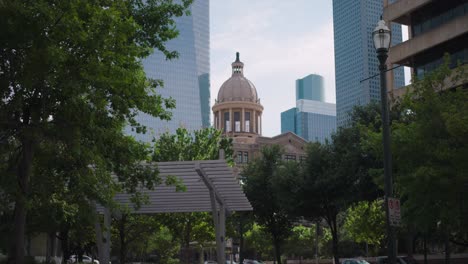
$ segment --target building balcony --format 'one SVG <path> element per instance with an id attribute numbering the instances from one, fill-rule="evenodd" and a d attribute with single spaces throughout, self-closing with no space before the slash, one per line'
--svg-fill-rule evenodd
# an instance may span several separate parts
<path id="1" fill-rule="evenodd" d="M 411 20 L 410 19 L 410 15 L 413 11 L 418 9 L 431 2 L 433 0 L 398 0 L 393 3 L 388 5 L 384 7 L 383 18 L 386 21 L 390 21 L 401 24 L 405 25 L 409 25 Z"/>
<path id="2" fill-rule="evenodd" d="M 468 16 L 459 17 L 427 32 L 392 47 L 389 52 L 388 63 L 411 66 L 413 57 L 418 54 L 426 51 L 438 45 L 439 45 L 468 33 Z M 413 2 L 411 1 L 397 1 L 400 2 Z M 418 0 L 414 2 L 423 2 Z"/>

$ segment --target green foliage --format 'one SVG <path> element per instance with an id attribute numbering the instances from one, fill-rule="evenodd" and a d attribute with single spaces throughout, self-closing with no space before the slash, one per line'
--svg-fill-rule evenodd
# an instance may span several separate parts
<path id="1" fill-rule="evenodd" d="M 428 234 L 438 232 L 445 235 L 450 234 L 451 241 L 460 245 L 468 246 L 468 230 L 465 224 L 468 220 L 468 209 L 465 195 L 468 191 L 468 164 L 466 160 L 468 153 L 468 93 L 466 88 L 456 86 L 467 83 L 468 77 L 466 64 L 453 70 L 449 69 L 448 61 L 438 69 L 421 79 L 415 78 L 407 93 L 402 97 L 393 102 L 391 131 L 392 135 L 392 151 L 395 187 L 395 195 L 401 198 L 403 221 L 406 228 Z M 366 149 L 373 155 L 382 155 L 382 132 L 371 129 L 364 130 L 368 140 L 364 144 Z M 380 182 L 384 182 L 380 172 Z"/>
<path id="2" fill-rule="evenodd" d="M 289 256 L 295 255 L 296 256 L 300 256 L 311 259 L 315 256 L 316 230 L 315 225 L 312 225 L 312 227 L 298 226 L 293 227 L 291 236 L 287 240 L 285 244 L 285 254 Z"/>
<path id="3" fill-rule="evenodd" d="M 363 127 L 367 128 L 372 131 L 378 130 L 380 126 L 379 112 L 377 105 L 372 103 L 368 106 L 355 108 L 351 116 L 353 121 L 349 127 L 342 127 L 333 135 L 331 141 L 324 144 L 316 143 L 310 143 L 307 147 L 307 159 L 302 165 L 302 176 L 293 184 L 300 187 L 295 199 L 297 203 L 296 214 L 309 219 L 324 219 L 330 228 L 333 240 L 333 255 L 338 262 L 339 222 L 338 216 L 350 206 L 362 200 L 372 200 L 381 195 L 381 191 L 374 182 L 371 171 L 380 168 L 381 164 L 378 160 L 377 156 L 367 152 L 365 148 L 367 138 L 363 132 Z"/>
<path id="4" fill-rule="evenodd" d="M 363 201 L 349 208 L 346 212 L 346 219 L 343 227 L 347 232 L 353 241 L 360 243 L 365 243 L 375 245 L 377 249 L 383 241 L 385 234 L 385 214 L 383 208 L 383 200 L 376 200 L 371 202 Z"/>
<path id="5" fill-rule="evenodd" d="M 219 159 L 219 150 L 222 149 L 225 151 L 225 159 L 233 166 L 233 158 L 232 139 L 227 137 L 222 136 L 221 131 L 214 128 L 206 128 L 194 131 L 192 135 L 186 128 L 178 128 L 175 134 L 171 134 L 167 132 L 161 135 L 160 138 L 155 141 L 154 146 L 153 161 L 177 161 L 200 160 L 214 160 Z"/>
<path id="6" fill-rule="evenodd" d="M 422 79 L 415 79 L 411 89 L 401 101 L 398 109 L 402 114 L 402 119 L 392 124 L 393 154 L 397 169 L 395 174 L 398 194 L 403 198 L 403 213 L 405 221 L 415 227 L 420 231 L 426 232 L 437 226 L 445 233 L 451 233 L 454 240 L 463 241 L 468 246 L 468 231 L 466 227 L 468 212 L 468 203 L 465 196 L 468 191 L 468 164 L 466 160 L 468 153 L 468 91 L 460 87 L 444 90 L 447 86 L 468 82 L 466 66 L 462 66 L 457 70 L 451 71 L 447 64 Z"/>
<path id="7" fill-rule="evenodd" d="M 135 192 L 139 184 L 151 188 L 161 182 L 156 172 L 140 165 L 141 161 L 147 159 L 149 153 L 146 146 L 123 134 L 123 128 L 129 124 L 142 134 L 147 129 L 136 122 L 135 116 L 138 111 L 166 120 L 171 117 L 169 110 L 175 106 L 175 101 L 157 95 L 155 88 L 162 85 L 162 81 L 149 79 L 145 75 L 141 61 L 155 50 L 165 54 L 168 59 L 177 57 L 177 52 L 165 49 L 166 42 L 178 35 L 173 18 L 184 15 L 191 1 L 183 0 L 176 5 L 170 1 L 147 0 L 87 1 L 77 0 L 52 2 L 43 0 L 29 2 L 15 1 L 0 1 L 0 96 L 0 175 L 0 193 L 10 205 L 14 204 L 16 213 L 14 220 L 15 243 L 21 248 L 24 239 L 22 231 L 23 221 L 30 210 L 32 231 L 70 226 L 70 222 L 80 214 L 90 214 L 93 210 L 87 210 L 92 200 L 108 205 L 114 192 L 121 191 Z M 115 172 L 119 178 L 119 184 L 112 183 L 110 172 Z M 50 212 L 51 216 L 50 223 L 43 215 Z M 12 209 L 1 207 L 1 211 Z"/>
<path id="8" fill-rule="evenodd" d="M 244 190 L 254 209 L 254 215 L 257 223 L 264 227 L 266 231 L 270 234 L 273 241 L 277 261 L 281 264 L 281 247 L 291 232 L 293 218 L 290 213 L 290 209 L 285 207 L 286 202 L 282 200 L 285 196 L 278 192 L 279 188 L 276 183 L 281 182 L 280 178 L 288 177 L 287 174 L 291 171 L 282 166 L 287 166 L 281 159 L 282 151 L 278 145 L 262 148 L 262 157 L 255 159 L 247 165 L 241 173 L 243 176 Z"/>
<path id="9" fill-rule="evenodd" d="M 251 229 L 246 232 L 245 237 L 245 247 L 254 251 L 256 253 L 250 255 L 256 256 L 261 259 L 273 259 L 274 257 L 273 244 L 271 239 L 271 235 L 266 229 L 255 223 L 254 223 Z"/>
<path id="10" fill-rule="evenodd" d="M 148 242 L 147 249 L 146 247 L 145 253 L 150 253 L 148 252 L 154 251 L 158 252 L 159 256 L 160 263 L 175 264 L 180 263 L 178 258 L 174 257 L 179 253 L 180 247 L 178 243 L 174 238 L 172 233 L 168 228 L 163 226 L 157 233 L 152 236 Z"/>
<path id="11" fill-rule="evenodd" d="M 166 226 L 162 225 L 158 218 L 150 215 L 124 214 L 118 218 L 114 219 L 112 227 L 112 242 L 114 254 L 127 258 L 130 254 L 134 258 L 140 259 L 145 258 L 148 254 L 156 251 L 159 259 L 163 263 L 176 263 L 177 259 L 176 258 L 180 248 L 177 241 L 174 236 Z"/>
<path id="12" fill-rule="evenodd" d="M 211 214 L 205 213 L 176 213 L 160 214 L 156 216 L 141 216 L 131 214 L 122 207 L 124 214 L 117 221 L 115 229 L 120 232 L 114 232 L 114 238 L 119 252 L 125 251 L 120 260 L 127 257 L 127 253 L 138 254 L 142 256 L 159 247 L 160 261 L 164 263 L 178 262 L 172 257 L 181 247 L 188 248 L 190 242 L 197 241 L 201 247 L 214 240 L 214 233 Z M 219 149 L 225 149 L 226 157 L 232 161 L 232 143 L 230 139 L 222 137 L 220 131 L 210 128 L 200 130 L 190 133 L 186 128 L 178 128 L 175 134 L 163 133 L 154 143 L 152 160 L 157 162 L 170 161 L 199 160 L 213 160 L 219 158 Z M 177 191 L 186 191 L 182 181 L 174 176 L 169 176 L 163 180 L 166 185 L 175 185 Z M 144 203 L 144 197 L 140 197 L 139 201 Z M 157 239 L 164 239 L 158 242 Z M 173 248 L 175 244 L 179 245 Z"/>
<path id="13" fill-rule="evenodd" d="M 153 161 L 178 161 L 201 160 L 214 160 L 219 159 L 219 152 L 222 148 L 225 152 L 225 158 L 229 164 L 233 165 L 233 158 L 232 139 L 222 136 L 221 131 L 211 128 L 206 128 L 190 133 L 186 128 L 178 128 L 175 134 L 163 133 L 154 143 Z M 188 249 L 190 242 L 197 241 L 200 247 L 204 247 L 207 243 L 211 242 L 215 239 L 214 230 L 212 223 L 212 216 L 208 213 L 176 213 L 172 214 L 166 214 L 158 216 L 174 235 L 174 237 L 184 248 Z"/>

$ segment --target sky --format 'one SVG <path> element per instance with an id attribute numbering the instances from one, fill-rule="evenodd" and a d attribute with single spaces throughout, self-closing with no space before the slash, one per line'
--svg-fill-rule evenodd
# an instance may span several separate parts
<path id="1" fill-rule="evenodd" d="M 211 105 L 213 106 L 219 90 L 224 81 L 231 77 L 231 64 L 235 59 L 235 53 L 240 51 L 240 59 L 244 64 L 244 76 L 255 85 L 262 104 L 264 108 L 262 118 L 263 135 L 271 137 L 281 133 L 280 113 L 295 106 L 295 81 L 310 74 L 318 74 L 324 76 L 325 96 L 325 101 L 335 103 L 334 51 L 333 40 L 333 30 L 332 1 L 314 0 L 293 0 L 289 1 L 269 0 L 210 0 L 210 31 Z"/>

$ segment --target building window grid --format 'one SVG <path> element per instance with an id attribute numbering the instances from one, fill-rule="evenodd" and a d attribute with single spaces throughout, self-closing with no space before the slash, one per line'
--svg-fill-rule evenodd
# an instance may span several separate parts
<path id="1" fill-rule="evenodd" d="M 287 154 L 285 155 L 284 156 L 284 160 L 289 161 L 296 161 L 296 155 L 294 154 Z"/>
<path id="2" fill-rule="evenodd" d="M 238 151 L 236 157 L 236 162 L 237 164 L 241 164 L 245 163 L 244 164 L 249 162 L 249 153 L 246 151 Z"/>

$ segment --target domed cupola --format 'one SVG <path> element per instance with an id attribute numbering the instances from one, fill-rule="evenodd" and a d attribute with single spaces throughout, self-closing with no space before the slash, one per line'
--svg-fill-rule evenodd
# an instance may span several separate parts
<path id="1" fill-rule="evenodd" d="M 218 102 L 237 101 L 242 101 L 257 102 L 258 98 L 256 89 L 252 82 L 245 78 L 243 72 L 244 64 L 240 61 L 239 56 L 239 51 L 236 54 L 236 60 L 232 64 L 232 76 L 228 80 L 224 82 L 219 91 L 217 99 Z"/>
<path id="2" fill-rule="evenodd" d="M 213 108 L 215 127 L 234 136 L 246 135 L 248 136 L 261 134 L 261 117 L 263 108 L 258 97 L 256 88 L 244 75 L 244 65 L 239 58 L 239 52 L 236 52 L 236 59 L 232 64 L 232 76 L 223 83 L 218 93 L 217 99 Z"/>

